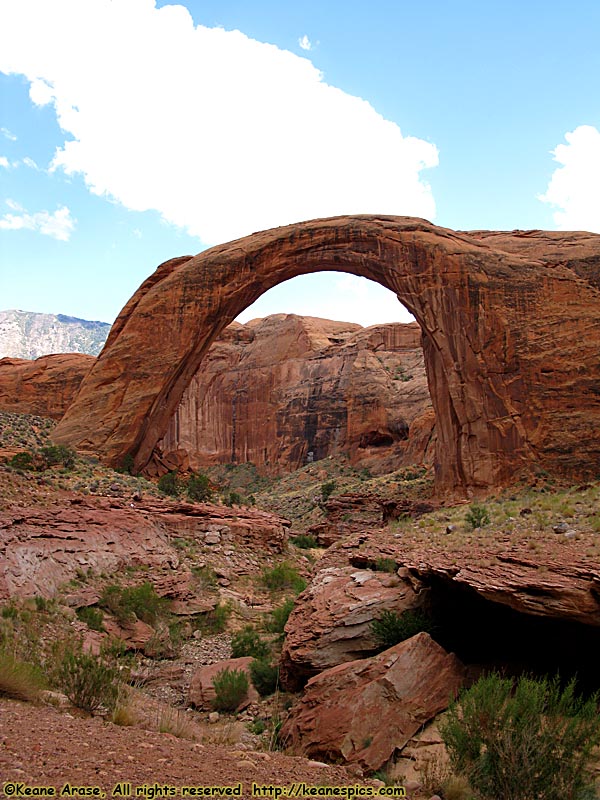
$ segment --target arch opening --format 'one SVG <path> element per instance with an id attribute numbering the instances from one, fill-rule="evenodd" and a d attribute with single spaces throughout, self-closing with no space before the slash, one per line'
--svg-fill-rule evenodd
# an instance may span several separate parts
<path id="1" fill-rule="evenodd" d="M 392 293 L 369 280 L 332 272 L 298 276 L 274 287 L 241 314 L 216 338 L 186 390 L 153 454 L 148 470 L 155 476 L 174 468 L 201 470 L 211 465 L 251 463 L 262 473 L 279 474 L 328 457 L 345 457 L 357 469 L 368 469 L 371 474 L 383 474 L 408 465 L 433 464 L 434 416 L 425 371 L 420 327 Z"/>

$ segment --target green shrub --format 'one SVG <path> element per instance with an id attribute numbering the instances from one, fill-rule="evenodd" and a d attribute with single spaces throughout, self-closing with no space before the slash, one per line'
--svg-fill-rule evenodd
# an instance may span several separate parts
<path id="1" fill-rule="evenodd" d="M 105 587 L 98 603 L 111 612 L 122 625 L 132 621 L 136 618 L 145 622 L 150 625 L 154 625 L 159 617 L 166 616 L 168 603 L 166 599 L 158 596 L 153 586 L 149 581 L 138 586 L 123 588 L 116 585 L 110 585 Z"/>
<path id="2" fill-rule="evenodd" d="M 598 711 L 599 693 L 586 700 L 576 696 L 574 679 L 563 690 L 558 679 L 522 677 L 515 683 L 496 674 L 482 677 L 450 707 L 445 722 L 439 727 L 455 772 L 465 775 L 477 795 L 486 800 L 557 800 L 592 797 L 590 764 L 594 747 L 600 743 L 600 718 Z"/>
<path id="3" fill-rule="evenodd" d="M 306 588 L 306 582 L 299 574 L 297 569 L 287 562 L 283 562 L 270 569 L 266 568 L 262 570 L 261 581 L 266 587 L 272 591 L 279 591 L 289 589 L 298 594 Z"/>
<path id="4" fill-rule="evenodd" d="M 397 565 L 395 559 L 388 557 L 379 557 L 376 561 L 374 567 L 376 571 L 392 573 L 395 573 L 397 569 Z"/>
<path id="5" fill-rule="evenodd" d="M 315 536 L 308 534 L 300 534 L 291 538 L 290 541 L 297 547 L 303 549 L 309 549 L 319 547 Z"/>
<path id="6" fill-rule="evenodd" d="M 58 688 L 63 691 L 74 705 L 90 713 L 103 706 L 109 709 L 114 709 L 118 696 L 118 680 L 119 674 L 117 669 L 105 663 L 99 658 L 75 648 L 71 645 L 66 645 L 60 653 L 54 676 Z"/>
<path id="7" fill-rule="evenodd" d="M 36 465 L 33 456 L 29 451 L 23 451 L 15 454 L 8 462 L 8 464 L 11 468 L 19 470 L 36 470 Z"/>
<path id="8" fill-rule="evenodd" d="M 269 648 L 267 644 L 251 626 L 247 626 L 232 636 L 231 644 L 232 657 L 236 658 L 240 657 L 251 656 L 257 659 L 265 658 L 269 653 Z"/>
<path id="9" fill-rule="evenodd" d="M 171 471 L 160 477 L 158 481 L 158 489 L 169 496 L 178 497 L 181 491 L 181 485 L 176 471 Z"/>
<path id="10" fill-rule="evenodd" d="M 331 495 L 336 488 L 336 480 L 329 480 L 321 485 L 321 494 L 322 502 L 328 500 Z"/>
<path id="11" fill-rule="evenodd" d="M 255 687 L 261 696 L 267 696 L 274 693 L 277 689 L 279 678 L 279 671 L 278 667 L 271 664 L 265 659 L 256 659 L 250 663 L 250 670 L 252 682 Z"/>
<path id="12" fill-rule="evenodd" d="M 239 705 L 247 693 L 249 686 L 248 677 L 244 671 L 240 670 L 225 668 L 217 673 L 212 681 L 216 694 L 212 704 L 216 711 L 234 711 Z"/>
<path id="13" fill-rule="evenodd" d="M 87 606 L 76 609 L 76 616 L 92 630 L 100 631 L 104 631 L 103 620 L 103 615 L 100 609 L 91 606 Z"/>
<path id="14" fill-rule="evenodd" d="M 270 619 L 265 624 L 266 630 L 272 633 L 276 633 L 283 634 L 286 623 L 294 607 L 294 598 L 286 598 L 280 606 L 274 608 L 270 615 Z"/>
<path id="15" fill-rule="evenodd" d="M 371 629 L 378 646 L 382 649 L 387 649 L 423 631 L 431 633 L 434 628 L 433 620 L 424 612 L 420 610 L 407 610 L 401 613 L 390 610 L 384 610 L 379 618 L 374 620 L 371 624 Z"/>
<path id="16" fill-rule="evenodd" d="M 490 519 L 489 512 L 485 506 L 476 504 L 472 504 L 469 509 L 465 517 L 465 520 L 472 529 L 480 528 L 490 523 Z"/>
<path id="17" fill-rule="evenodd" d="M 225 504 L 230 507 L 234 505 L 242 505 L 242 498 L 241 494 L 235 491 L 230 491 L 226 496 L 224 500 Z"/>
<path id="18" fill-rule="evenodd" d="M 231 609 L 228 604 L 219 604 L 211 611 L 207 612 L 202 615 L 198 622 L 199 629 L 206 633 L 214 634 L 223 632 L 226 627 L 228 618 L 231 612 Z"/>
<path id="19" fill-rule="evenodd" d="M 125 474 L 134 475 L 134 457 L 132 453 L 127 453 L 124 457 L 119 468 L 115 471 Z"/>
<path id="20" fill-rule="evenodd" d="M 47 467 L 61 465 L 70 470 L 74 468 L 76 460 L 76 452 L 67 446 L 63 445 L 49 445 L 41 448 L 40 453 Z"/>
<path id="21" fill-rule="evenodd" d="M 189 478 L 186 484 L 186 492 L 189 499 L 198 502 L 207 502 L 212 498 L 213 492 L 211 488 L 209 479 L 206 475 L 199 473 L 192 473 Z"/>

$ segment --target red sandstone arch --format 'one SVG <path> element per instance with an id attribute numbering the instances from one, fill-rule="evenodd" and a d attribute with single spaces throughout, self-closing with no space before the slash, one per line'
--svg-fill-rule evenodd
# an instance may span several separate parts
<path id="1" fill-rule="evenodd" d="M 367 277 L 391 289 L 414 315 L 422 328 L 425 359 L 438 430 L 436 476 L 439 489 L 483 488 L 512 481 L 532 461 L 550 470 L 579 472 L 594 468 L 600 457 L 600 363 L 600 236 L 532 231 L 507 234 L 488 232 L 457 233 L 414 218 L 360 215 L 311 221 L 258 233 L 190 257 L 176 258 L 161 265 L 127 303 L 114 325 L 106 346 L 56 430 L 53 439 L 99 455 L 115 466 L 131 453 L 138 469 L 144 468 L 211 342 L 230 321 L 268 289 L 297 275 L 331 269 Z"/>

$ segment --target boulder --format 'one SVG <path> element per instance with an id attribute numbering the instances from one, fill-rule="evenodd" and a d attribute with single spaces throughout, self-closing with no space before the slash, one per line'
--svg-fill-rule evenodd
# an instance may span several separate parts
<path id="1" fill-rule="evenodd" d="M 336 665 L 372 654 L 376 651 L 377 646 L 371 631 L 371 623 L 385 610 L 401 611 L 419 607 L 425 599 L 425 593 L 419 593 L 410 581 L 392 573 L 349 567 L 341 568 L 331 567 L 318 572 L 310 585 L 299 597 L 286 625 L 286 636 L 281 657 L 281 682 L 289 690 L 298 689 L 310 676 Z"/>
<path id="2" fill-rule="evenodd" d="M 377 771 L 398 751 L 402 749 L 423 726 L 444 710 L 463 684 L 464 668 L 454 655 L 448 653 L 426 633 L 421 633 L 376 656 L 339 665 L 321 673 L 310 680 L 299 703 L 293 707 L 281 731 L 281 738 L 293 750 L 310 758 L 334 760 L 358 765 L 367 772 Z"/>

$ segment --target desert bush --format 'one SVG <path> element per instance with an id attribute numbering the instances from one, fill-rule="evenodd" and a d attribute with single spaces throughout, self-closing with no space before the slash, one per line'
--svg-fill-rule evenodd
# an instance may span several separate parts
<path id="1" fill-rule="evenodd" d="M 100 609 L 90 606 L 84 606 L 76 610 L 76 614 L 78 618 L 87 625 L 90 629 L 98 631 L 104 631 L 103 620 L 103 615 Z"/>
<path id="2" fill-rule="evenodd" d="M 11 468 L 18 470 L 33 470 L 37 468 L 32 453 L 27 451 L 23 451 L 18 453 L 17 453 L 9 459 L 8 464 Z"/>
<path id="3" fill-rule="evenodd" d="M 335 490 L 337 485 L 335 480 L 331 480 L 324 482 L 321 486 L 321 494 L 322 502 L 324 502 L 329 499 L 329 498 Z"/>
<path id="4" fill-rule="evenodd" d="M 45 465 L 49 467 L 58 465 L 62 465 L 67 469 L 73 469 L 76 461 L 76 452 L 67 446 L 63 445 L 48 445 L 41 448 L 40 453 L 42 458 L 45 462 Z"/>
<path id="5" fill-rule="evenodd" d="M 269 646 L 251 626 L 246 626 L 240 631 L 234 634 L 231 641 L 232 658 L 251 656 L 257 659 L 265 658 L 269 653 Z"/>
<path id="6" fill-rule="evenodd" d="M 213 701 L 213 707 L 219 711 L 233 711 L 237 708 L 248 691 L 249 685 L 248 677 L 244 671 L 240 670 L 226 668 L 219 671 L 212 680 L 216 695 Z"/>
<path id="7" fill-rule="evenodd" d="M 105 663 L 98 657 L 85 653 L 79 648 L 70 643 L 63 646 L 57 653 L 57 661 L 54 673 L 54 680 L 58 688 L 63 691 L 74 705 L 90 713 L 103 706 L 109 709 L 114 708 L 118 697 L 118 682 L 119 674 L 116 668 Z"/>
<path id="8" fill-rule="evenodd" d="M 300 534 L 295 536 L 291 537 L 290 541 L 297 547 L 303 549 L 309 549 L 319 547 L 316 539 L 314 535 L 308 534 Z"/>
<path id="9" fill-rule="evenodd" d="M 439 728 L 455 771 L 466 776 L 473 790 L 485 800 L 558 800 L 594 797 L 593 792 L 589 795 L 591 782 L 590 763 L 593 749 L 600 743 L 600 717 L 598 713 L 598 692 L 586 700 L 575 695 L 575 679 L 562 688 L 558 677 L 536 679 L 525 675 L 515 682 L 494 673 L 483 677 L 450 706 L 445 722 Z"/>
<path id="10" fill-rule="evenodd" d="M 198 502 L 207 502 L 212 498 L 213 492 L 210 486 L 210 482 L 208 477 L 201 473 L 192 473 L 189 478 L 186 484 L 186 492 L 189 499 Z"/>
<path id="11" fill-rule="evenodd" d="M 388 557 L 379 557 L 376 561 L 374 567 L 376 571 L 382 572 L 395 573 L 397 569 L 397 565 L 395 559 Z"/>
<path id="12" fill-rule="evenodd" d="M 378 646 L 383 650 L 393 646 L 423 631 L 431 633 L 434 627 L 431 617 L 422 610 L 407 610 L 401 613 L 390 610 L 384 610 L 379 618 L 374 620 L 371 624 L 371 629 Z"/>
<path id="13" fill-rule="evenodd" d="M 123 588 L 113 584 L 105 587 L 98 603 L 111 612 L 122 625 L 134 620 L 139 619 L 153 626 L 159 618 L 167 614 L 168 601 L 158 596 L 153 586 L 149 581 L 137 586 Z"/>
<path id="14" fill-rule="evenodd" d="M 158 489 L 165 494 L 175 497 L 178 497 L 181 491 L 181 484 L 176 471 L 171 471 L 160 477 L 158 481 Z"/>
<path id="15" fill-rule="evenodd" d="M 279 670 L 277 666 L 274 666 L 264 659 L 256 659 L 250 663 L 250 670 L 252 682 L 255 687 L 261 696 L 267 696 L 274 693 L 277 688 L 279 677 Z"/>
<path id="16" fill-rule="evenodd" d="M 266 587 L 272 591 L 279 591 L 289 589 L 298 594 L 306 588 L 306 582 L 299 574 L 296 568 L 287 562 L 282 562 L 270 569 L 264 568 L 261 575 L 261 581 Z"/>
<path id="17" fill-rule="evenodd" d="M 39 697 L 40 693 L 47 685 L 42 671 L 38 665 L 21 660 L 4 648 L 0 648 L 0 695 L 26 701 L 35 702 Z"/>
<path id="18" fill-rule="evenodd" d="M 283 603 L 272 610 L 270 617 L 265 623 L 266 630 L 272 633 L 276 633 L 283 634 L 285 626 L 294 606 L 294 598 L 286 598 Z"/>
<path id="19" fill-rule="evenodd" d="M 218 604 L 213 610 L 202 614 L 198 621 L 198 628 L 205 633 L 220 633 L 225 630 L 229 616 L 231 612 L 231 607 L 227 604 Z"/>
<path id="20" fill-rule="evenodd" d="M 489 512 L 485 506 L 476 504 L 472 504 L 469 509 L 465 517 L 465 520 L 472 529 L 480 528 L 490 523 L 490 519 Z"/>

